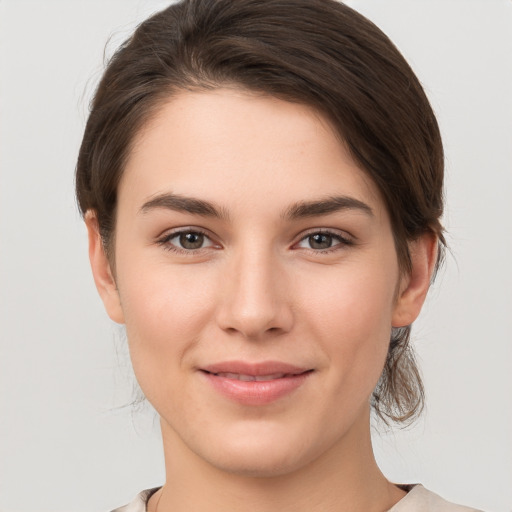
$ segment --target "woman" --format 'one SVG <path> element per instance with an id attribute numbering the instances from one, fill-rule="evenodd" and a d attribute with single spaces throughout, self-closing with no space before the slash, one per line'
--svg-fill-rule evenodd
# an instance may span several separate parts
<path id="1" fill-rule="evenodd" d="M 442 256 L 444 242 L 442 226 L 443 151 L 437 123 L 418 80 L 394 46 L 379 29 L 351 9 L 331 0 L 194 0 L 177 3 L 143 23 L 112 59 L 95 94 L 77 165 L 77 195 L 89 234 L 89 251 L 95 282 L 110 318 L 125 325 L 134 371 L 145 395 L 160 415 L 166 465 L 165 486 L 142 492 L 124 511 L 238 510 L 469 511 L 449 503 L 419 485 L 394 485 L 383 476 L 374 459 L 370 437 L 370 406 L 386 421 L 409 422 L 422 410 L 423 388 L 409 345 L 410 326 L 417 317 Z"/>

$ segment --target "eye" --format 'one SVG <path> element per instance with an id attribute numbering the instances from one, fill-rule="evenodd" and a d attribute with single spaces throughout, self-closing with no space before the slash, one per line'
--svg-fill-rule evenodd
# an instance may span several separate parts
<path id="1" fill-rule="evenodd" d="M 340 246 L 352 245 L 352 241 L 338 234 L 327 232 L 315 232 L 309 234 L 300 240 L 296 247 L 319 251 L 327 251 L 330 249 L 334 250 Z"/>
<path id="2" fill-rule="evenodd" d="M 206 238 L 202 233 L 193 232 L 181 233 L 170 240 L 176 239 L 182 248 L 190 250 L 202 248 L 205 242 Z"/>
<path id="3" fill-rule="evenodd" d="M 169 250 L 188 252 L 202 249 L 214 246 L 214 244 L 210 238 L 205 234 L 199 231 L 191 230 L 182 230 L 184 231 L 174 232 L 166 235 L 157 242 Z"/>
<path id="4" fill-rule="evenodd" d="M 334 239 L 332 235 L 321 233 L 317 233 L 309 236 L 305 239 L 310 248 L 315 249 L 328 249 L 333 245 Z"/>

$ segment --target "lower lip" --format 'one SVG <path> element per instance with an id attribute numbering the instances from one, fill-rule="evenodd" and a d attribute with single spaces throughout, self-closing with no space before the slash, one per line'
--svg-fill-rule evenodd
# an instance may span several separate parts
<path id="1" fill-rule="evenodd" d="M 278 400 L 290 394 L 302 385 L 312 372 L 311 371 L 300 374 L 288 376 L 276 379 L 265 381 L 244 381 L 218 376 L 212 373 L 202 372 L 214 389 L 226 397 L 243 405 L 266 405 Z"/>

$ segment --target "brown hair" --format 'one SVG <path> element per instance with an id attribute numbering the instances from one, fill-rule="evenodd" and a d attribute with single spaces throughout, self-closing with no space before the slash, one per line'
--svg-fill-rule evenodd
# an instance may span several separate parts
<path id="1" fill-rule="evenodd" d="M 79 154 L 76 172 L 76 192 L 81 211 L 95 210 L 107 256 L 113 261 L 113 239 L 115 228 L 117 187 L 135 135 L 165 101 L 179 90 L 202 90 L 232 85 L 267 94 L 285 100 L 310 105 L 328 117 L 357 162 L 379 188 L 390 215 L 401 272 L 410 271 L 408 243 L 427 231 L 435 234 L 439 242 L 439 265 L 444 244 L 443 230 L 439 220 L 443 209 L 443 150 L 438 125 L 428 100 L 416 76 L 395 46 L 373 23 L 342 3 L 331 0 L 183 0 L 145 20 L 113 56 L 96 91 Z M 393 330 L 385 367 L 372 398 L 372 404 L 381 418 L 404 422 L 412 419 L 422 410 L 424 395 L 422 382 L 409 345 L 410 330 L 409 326 Z"/>

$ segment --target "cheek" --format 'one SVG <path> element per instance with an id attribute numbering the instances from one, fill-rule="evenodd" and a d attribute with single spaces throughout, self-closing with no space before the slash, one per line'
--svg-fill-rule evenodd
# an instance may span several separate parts
<path id="1" fill-rule="evenodd" d="M 126 325 L 126 329 L 132 362 L 136 376 L 146 396 L 151 400 L 151 395 L 158 393 L 158 383 L 172 378 L 180 367 L 186 354 L 200 339 L 201 333 L 211 316 L 213 301 L 210 295 L 213 287 L 206 285 L 192 265 L 182 267 L 178 273 L 171 267 L 146 262 L 144 266 L 135 265 L 133 261 L 127 260 L 125 268 L 137 268 L 137 272 L 132 271 L 123 273 L 124 278 L 119 284 L 119 288 Z"/>
<path id="2" fill-rule="evenodd" d="M 336 380 L 339 393 L 347 389 L 356 389 L 360 386 L 362 393 L 371 393 L 382 371 L 387 354 L 391 331 L 391 321 L 396 283 L 399 274 L 388 270 L 394 266 L 377 265 L 373 268 L 368 266 L 364 272 L 351 271 L 340 272 L 338 276 L 333 276 L 325 283 L 328 293 L 319 293 L 320 287 L 315 287 L 316 291 L 308 293 L 307 322 L 315 332 L 311 335 L 322 342 L 322 347 L 328 359 L 329 370 L 332 378 Z"/>

